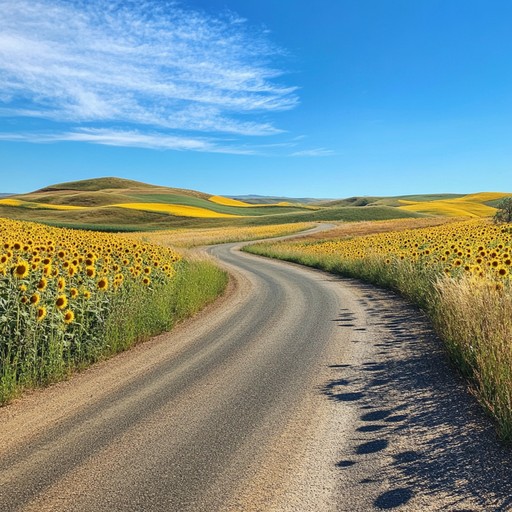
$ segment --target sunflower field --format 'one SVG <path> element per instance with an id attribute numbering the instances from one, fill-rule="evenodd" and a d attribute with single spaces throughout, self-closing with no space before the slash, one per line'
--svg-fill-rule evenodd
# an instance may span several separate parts
<path id="1" fill-rule="evenodd" d="M 110 234 L 55 228 L 34 223 L 0 219 L 0 403 L 5 402 L 25 387 L 51 382 L 64 377 L 71 371 L 123 349 L 141 338 L 169 328 L 177 316 L 186 316 L 187 312 L 178 309 L 198 310 L 197 302 L 206 302 L 218 294 L 227 279 L 204 264 L 192 265 L 183 261 L 178 253 L 171 249 Z M 210 290 L 203 283 L 209 279 L 218 288 Z M 199 274 L 210 273 L 207 280 Z"/>
<path id="2" fill-rule="evenodd" d="M 470 380 L 472 388 L 482 404 L 495 418 L 499 433 L 503 439 L 512 440 L 512 228 L 508 225 L 495 225 L 489 220 L 471 220 L 424 228 L 385 232 L 371 235 L 317 240 L 288 241 L 253 245 L 245 249 L 254 253 L 301 263 L 346 276 L 360 279 L 395 290 L 416 303 L 430 316 L 452 359 L 466 377 Z"/>
<path id="3" fill-rule="evenodd" d="M 465 274 L 497 281 L 498 288 L 509 282 L 512 270 L 512 234 L 510 230 L 484 221 L 465 221 L 429 228 L 390 232 L 344 240 L 330 240 L 314 243 L 296 243 L 280 246 L 283 250 L 289 250 L 304 254 L 331 257 L 344 261 L 356 262 L 370 258 L 380 259 L 388 265 L 393 265 L 404 260 L 411 263 L 418 263 L 423 267 L 441 271 L 454 278 Z"/>

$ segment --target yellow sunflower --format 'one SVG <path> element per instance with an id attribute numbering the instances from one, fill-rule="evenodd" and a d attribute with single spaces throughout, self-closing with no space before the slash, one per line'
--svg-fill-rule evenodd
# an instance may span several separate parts
<path id="1" fill-rule="evenodd" d="M 98 289 L 102 291 L 106 291 L 108 288 L 109 284 L 108 279 L 107 277 L 104 277 L 99 280 L 98 279 L 97 285 Z"/>
<path id="2" fill-rule="evenodd" d="M 38 322 L 42 321 L 46 316 L 47 315 L 47 311 L 45 307 L 43 306 L 42 306 L 37 309 L 37 313 L 36 317 Z"/>
<path id="3" fill-rule="evenodd" d="M 58 296 L 55 303 L 57 308 L 62 310 L 63 309 L 67 306 L 68 302 L 68 300 L 66 296 L 62 294 Z"/>
<path id="4" fill-rule="evenodd" d="M 23 279 L 28 276 L 29 272 L 29 265 L 26 261 L 22 260 L 21 260 L 14 266 L 13 273 L 14 277 L 15 277 L 19 279 Z"/>
<path id="5" fill-rule="evenodd" d="M 75 316 L 72 310 L 68 309 L 64 314 L 64 321 L 67 325 L 68 324 L 72 323 L 75 317 Z"/>

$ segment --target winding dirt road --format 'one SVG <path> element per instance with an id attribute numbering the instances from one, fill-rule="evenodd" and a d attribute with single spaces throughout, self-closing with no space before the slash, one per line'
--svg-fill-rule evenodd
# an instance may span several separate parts
<path id="1" fill-rule="evenodd" d="M 0 411 L 0 511 L 92 511 L 248 511 L 354 511 L 393 510 L 426 511 L 512 510 L 512 454 L 495 440 L 492 427 L 447 364 L 441 348 L 420 312 L 388 292 L 305 268 L 241 253 L 236 244 L 213 247 L 210 252 L 229 268 L 234 277 L 227 297 L 175 329 L 51 388 L 34 392 Z"/>

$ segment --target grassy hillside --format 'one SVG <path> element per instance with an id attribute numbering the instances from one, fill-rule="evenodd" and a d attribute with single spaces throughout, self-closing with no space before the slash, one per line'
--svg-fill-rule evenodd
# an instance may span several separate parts
<path id="1" fill-rule="evenodd" d="M 435 215 L 466 217 L 486 217 L 493 216 L 496 211 L 495 207 L 490 205 L 497 205 L 501 199 L 510 195 L 510 194 L 498 192 L 485 192 L 449 198 L 436 198 L 426 201 L 418 201 L 412 198 L 406 199 L 400 199 L 401 205 L 398 207 L 403 210 Z"/>
<path id="2" fill-rule="evenodd" d="M 401 210 L 435 216 L 460 217 L 488 217 L 494 215 L 496 206 L 502 198 L 512 194 L 497 192 L 484 192 L 472 194 L 436 194 L 410 195 L 383 197 L 365 196 L 357 196 L 339 200 L 319 203 L 322 207 L 339 207 L 386 206 L 395 207 Z"/>
<path id="3" fill-rule="evenodd" d="M 373 196 L 357 196 L 331 201 L 316 203 L 324 207 L 333 206 L 400 206 L 400 201 L 405 200 L 413 202 L 424 202 L 438 200 L 444 200 L 457 198 L 465 196 L 462 194 L 426 194 L 422 195 L 410 195 L 385 197 Z"/>
<path id="4" fill-rule="evenodd" d="M 291 204 L 253 205 L 243 202 L 190 190 L 155 186 L 135 181 L 116 178 L 100 178 L 52 185 L 28 194 L 16 195 L 0 201 L 2 207 L 7 206 L 27 210 L 44 210 L 44 219 L 59 221 L 57 216 L 48 214 L 47 210 L 94 210 L 84 215 L 88 217 L 98 215 L 103 218 L 102 212 L 94 209 L 127 208 L 144 212 L 140 215 L 149 212 L 158 212 L 178 217 L 221 217 L 269 215 L 277 213 L 289 213 L 303 211 L 306 207 Z M 33 217 L 25 212 L 22 217 Z M 20 213 L 8 215 L 20 217 Z M 118 216 L 124 216 L 121 211 Z M 109 211 L 108 216 L 113 216 Z"/>
<path id="5" fill-rule="evenodd" d="M 323 207 L 282 201 L 271 204 L 263 202 L 255 204 L 236 199 L 217 196 L 195 191 L 157 186 L 118 178 L 101 178 L 50 185 L 31 193 L 12 196 L 0 200 L 0 216 L 14 219 L 38 221 L 57 226 L 116 231 L 133 231 L 191 227 L 254 226 L 315 221 L 366 220 L 398 218 L 419 216 L 414 212 L 407 212 L 387 206 L 373 206 L 368 208 L 346 207 Z"/>
<path id="6" fill-rule="evenodd" d="M 52 185 L 28 194 L 16 195 L 0 199 L 0 217 L 44 222 L 51 225 L 115 231 L 132 231 L 198 227 L 203 228 L 229 226 L 259 226 L 290 223 L 324 221 L 354 221 L 381 220 L 425 216 L 480 217 L 494 215 L 496 204 L 506 193 L 482 193 L 466 195 L 447 194 L 383 197 L 354 197 L 333 201 L 320 201 L 315 204 L 294 203 L 289 200 L 269 204 L 263 197 L 256 203 L 189 190 L 157 186 L 130 180 L 109 177 Z"/>

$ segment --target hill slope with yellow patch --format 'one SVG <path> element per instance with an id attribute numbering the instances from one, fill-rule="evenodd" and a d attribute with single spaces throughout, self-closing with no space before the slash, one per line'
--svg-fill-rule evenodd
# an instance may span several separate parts
<path id="1" fill-rule="evenodd" d="M 252 218 L 282 215 L 308 213 L 308 209 L 301 204 L 252 204 L 242 201 L 196 191 L 159 186 L 118 178 L 107 177 L 52 185 L 27 194 L 13 195 L 0 200 L 0 217 L 47 222 L 55 225 L 91 228 L 95 226 L 118 228 L 156 228 L 197 224 L 216 220 L 246 218 L 250 222 Z"/>
<path id="2" fill-rule="evenodd" d="M 485 203 L 501 199 L 510 195 L 505 193 L 495 192 L 484 192 L 482 193 L 469 194 L 459 198 L 428 201 L 412 201 L 400 199 L 399 201 L 401 210 L 432 215 L 459 217 L 489 217 L 495 214 L 496 208 Z"/>
<path id="3" fill-rule="evenodd" d="M 16 199 L 7 198 L 5 199 L 0 199 L 0 205 L 15 207 L 34 209 L 48 210 L 64 210 L 83 209 L 84 207 L 68 205 L 43 203 L 27 201 Z"/>
<path id="4" fill-rule="evenodd" d="M 176 205 L 156 203 L 123 203 L 125 204 L 112 205 L 119 208 L 125 208 L 144 211 L 165 213 L 176 216 L 199 218 L 233 218 L 240 217 L 239 215 L 220 213 L 204 208 L 182 205 Z"/>

